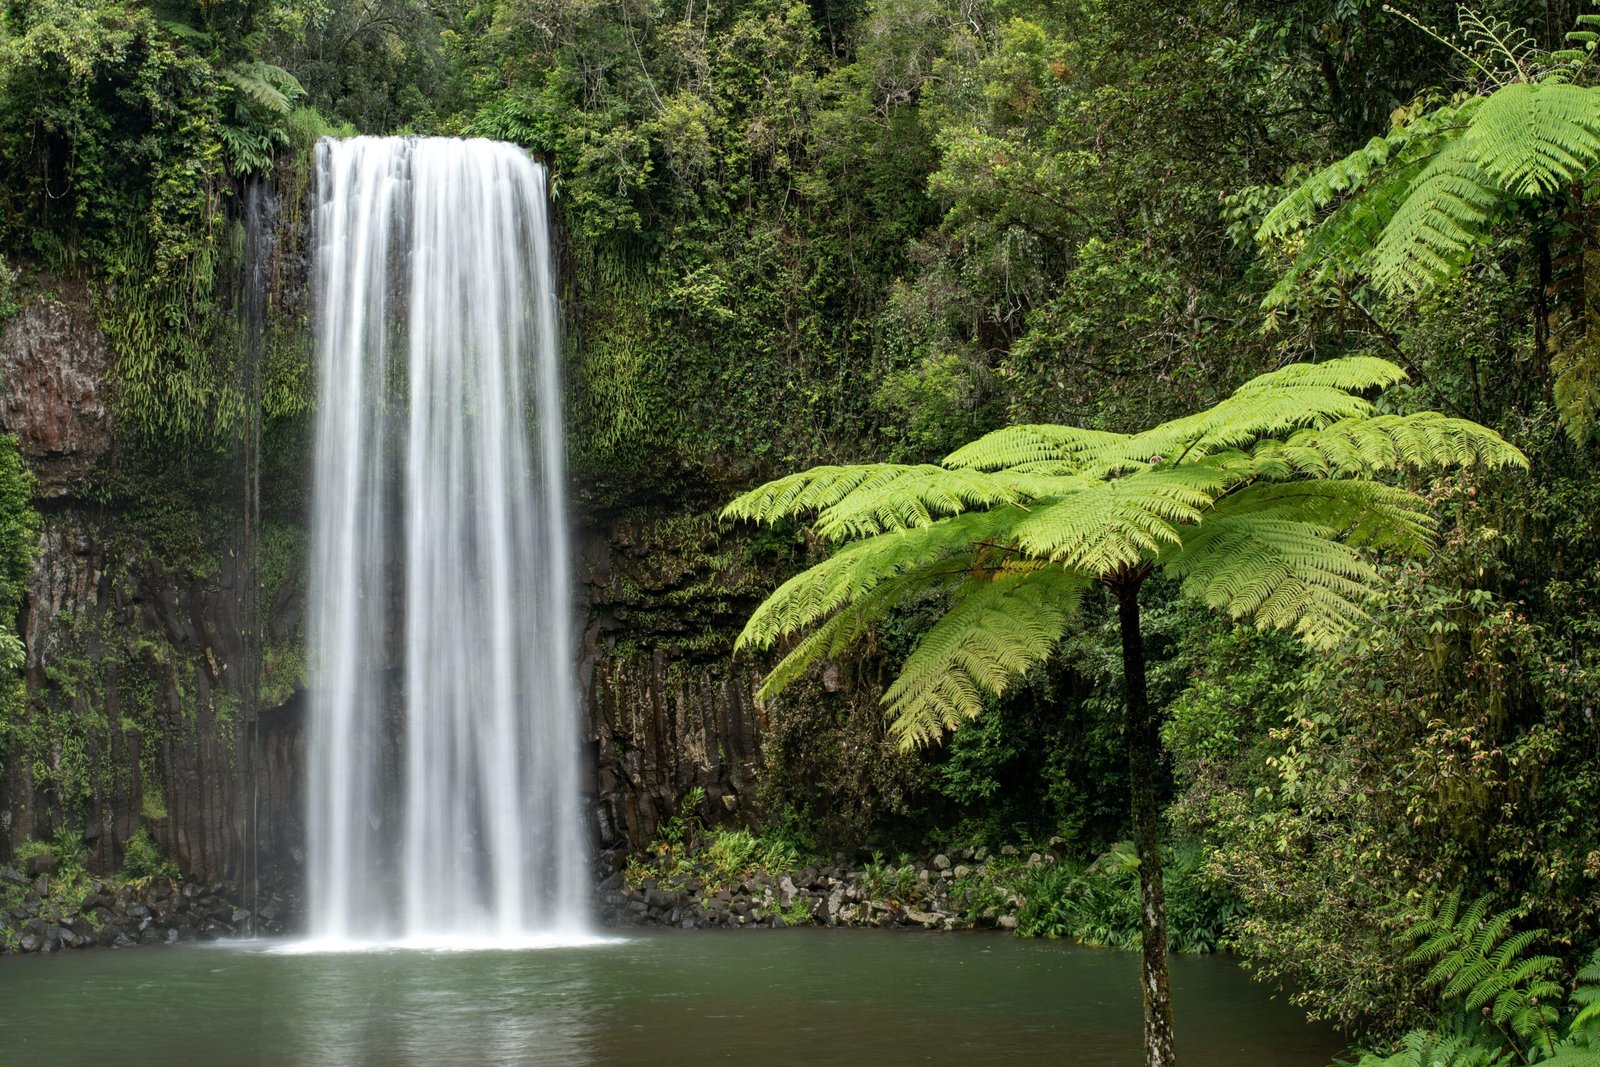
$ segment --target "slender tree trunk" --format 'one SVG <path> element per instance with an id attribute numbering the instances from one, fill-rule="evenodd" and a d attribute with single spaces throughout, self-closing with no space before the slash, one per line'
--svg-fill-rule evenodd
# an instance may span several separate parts
<path id="1" fill-rule="evenodd" d="M 1175 1062 L 1168 960 L 1168 943 L 1156 789 L 1156 778 L 1159 755 L 1159 726 L 1148 704 L 1144 653 L 1138 599 L 1140 582 L 1136 579 L 1116 586 L 1123 655 L 1132 822 L 1140 875 L 1142 952 L 1141 983 L 1144 1003 L 1146 1067 L 1171 1067 Z"/>

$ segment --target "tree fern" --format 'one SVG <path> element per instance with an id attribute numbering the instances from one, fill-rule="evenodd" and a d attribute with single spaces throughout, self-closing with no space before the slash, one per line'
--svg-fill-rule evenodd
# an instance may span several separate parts
<path id="1" fill-rule="evenodd" d="M 1368 273 L 1390 295 L 1413 294 L 1433 288 L 1458 273 L 1495 223 L 1520 200 L 1547 196 L 1588 174 L 1600 161 L 1600 90 L 1554 81 L 1509 83 L 1486 96 L 1423 117 L 1388 139 L 1377 139 L 1303 182 L 1266 217 L 1256 236 L 1263 242 L 1281 241 L 1310 226 L 1313 233 L 1288 271 L 1296 284 L 1331 259 Z M 1269 308 L 1289 301 L 1296 285 L 1279 284 L 1264 301 Z M 1316 212 L 1343 200 L 1343 205 L 1318 226 Z"/>
<path id="2" fill-rule="evenodd" d="M 987 578 L 966 583 L 942 618 L 922 637 L 884 697 L 894 736 L 905 744 L 927 743 L 980 713 L 984 693 L 998 695 L 1052 650 L 1089 582 L 1082 577 L 1057 567 L 1036 564 L 1030 567 L 1002 570 Z"/>
<path id="3" fill-rule="evenodd" d="M 909 597 L 993 580 L 1008 566 L 1044 562 L 1081 583 L 1115 584 L 1158 568 L 1178 580 L 1183 593 L 1204 605 L 1267 627 L 1289 628 L 1317 647 L 1335 643 L 1361 623 L 1377 574 L 1362 548 L 1420 555 L 1432 545 L 1433 521 L 1415 493 L 1371 480 L 1383 472 L 1474 464 L 1495 467 L 1524 463 L 1519 451 L 1482 426 L 1433 413 L 1377 414 L 1366 394 L 1404 379 L 1401 369 L 1375 357 L 1354 357 L 1317 364 L 1295 364 L 1261 375 L 1212 408 L 1132 435 L 1035 424 L 999 430 L 950 454 L 942 464 L 823 466 L 768 482 L 729 503 L 723 516 L 765 522 L 809 517 L 821 536 L 847 543 L 829 559 L 785 582 L 753 613 L 739 640 L 740 647 L 766 648 L 850 608 L 851 619 L 792 649 L 765 689 L 773 694 L 816 659 L 834 654 Z M 911 686 L 887 701 L 891 717 L 953 725 L 956 709 L 976 710 L 977 704 L 934 688 Z M 1001 673 L 971 675 L 972 684 L 994 693 L 1005 684 Z M 920 727 L 896 732 L 907 743 L 925 742 L 938 734 Z"/>
<path id="4" fill-rule="evenodd" d="M 1379 414 L 1368 394 L 1405 379 L 1400 368 L 1380 359 L 1361 357 L 1285 367 L 1256 378 L 1210 409 L 1131 434 L 1046 425 L 1011 426 L 954 451 L 940 464 L 827 466 L 776 479 L 731 501 L 723 516 L 761 522 L 808 518 L 821 538 L 842 543 L 830 558 L 788 580 L 754 611 L 737 644 L 759 650 L 799 637 L 763 684 L 762 696 L 774 696 L 818 660 L 836 656 L 903 604 L 942 596 L 946 610 L 920 639 L 883 697 L 892 735 L 904 746 L 929 743 L 980 711 L 985 694 L 1000 694 L 1056 648 L 1086 589 L 1098 583 L 1116 598 L 1122 628 L 1135 833 L 1142 865 L 1160 877 L 1153 772 L 1158 734 L 1146 699 L 1138 596 L 1146 577 L 1159 569 L 1193 602 L 1266 627 L 1290 628 L 1312 646 L 1331 647 L 1360 624 L 1379 577 L 1365 550 L 1417 555 L 1431 548 L 1434 524 L 1423 500 L 1410 490 L 1375 482 L 1375 475 L 1402 468 L 1526 465 L 1521 453 L 1485 427 L 1435 414 Z M 1149 1063 L 1171 1062 L 1164 925 L 1157 902 L 1146 900 L 1142 912 Z M 1493 1003 L 1519 1021 L 1536 1006 L 1500 989 Z"/>

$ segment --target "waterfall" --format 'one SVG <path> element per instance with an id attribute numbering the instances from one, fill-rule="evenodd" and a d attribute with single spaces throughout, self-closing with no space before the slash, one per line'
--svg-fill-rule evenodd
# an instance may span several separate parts
<path id="1" fill-rule="evenodd" d="M 325 942 L 503 943 L 582 932 L 585 885 L 579 794 L 579 751 L 557 312 L 543 168 L 514 146 L 479 140 L 364 137 L 318 143 L 314 243 L 315 356 L 319 378 L 312 513 L 308 855 L 308 888 L 312 939 Z"/>

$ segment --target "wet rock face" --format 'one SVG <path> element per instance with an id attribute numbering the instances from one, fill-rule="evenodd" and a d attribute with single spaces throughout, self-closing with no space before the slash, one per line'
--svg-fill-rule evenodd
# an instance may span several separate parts
<path id="1" fill-rule="evenodd" d="M 245 650 L 238 613 L 241 584 L 248 579 L 236 555 L 225 551 L 210 574 L 195 575 L 165 564 L 116 519 L 63 507 L 47 513 L 21 619 L 28 715 L 0 755 L 0 858 L 30 840 L 50 840 L 59 828 L 82 834 L 95 871 L 115 871 L 124 859 L 126 844 L 142 826 L 166 856 L 197 877 L 232 881 L 255 892 L 297 886 L 302 845 L 303 731 L 300 693 L 262 708 L 254 724 L 243 716 Z M 284 610 L 265 619 L 269 637 L 292 643 L 299 615 L 292 586 Z M 259 815 L 260 837 L 251 834 L 251 811 Z"/>
<path id="2" fill-rule="evenodd" d="M 106 339 L 96 325 L 86 286 L 80 282 L 60 282 L 48 294 L 29 302 L 0 332 L 0 426 L 17 437 L 22 451 L 38 477 L 41 496 L 60 497 L 84 477 L 111 448 L 109 352 Z"/>
<path id="3" fill-rule="evenodd" d="M 590 519 L 582 533 L 577 592 L 580 599 L 580 689 L 587 719 L 597 840 L 602 847 L 643 847 L 691 788 L 704 789 L 712 816 L 724 822 L 752 821 L 765 713 L 753 697 L 761 676 L 755 664 L 732 658 L 732 642 L 771 575 L 747 558 L 744 539 L 718 525 L 708 512 Z"/>

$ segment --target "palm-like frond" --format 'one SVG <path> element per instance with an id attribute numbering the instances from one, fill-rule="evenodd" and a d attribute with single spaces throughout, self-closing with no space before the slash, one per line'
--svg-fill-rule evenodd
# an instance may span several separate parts
<path id="1" fill-rule="evenodd" d="M 1342 421 L 1257 443 L 1250 455 L 1250 467 L 1258 476 L 1280 479 L 1302 474 L 1323 477 L 1366 477 L 1393 470 L 1479 465 L 1493 469 L 1525 464 L 1525 457 L 1496 434 L 1471 421 L 1428 412 L 1407 415 L 1382 415 Z"/>
<path id="2" fill-rule="evenodd" d="M 1308 522 L 1246 514 L 1213 516 L 1194 530 L 1164 570 L 1181 581 L 1184 594 L 1236 619 L 1251 619 L 1264 628 L 1292 629 L 1313 647 L 1332 647 L 1368 618 L 1363 606 L 1377 581 L 1376 569 L 1353 549 L 1332 537 L 1330 529 Z"/>
<path id="3" fill-rule="evenodd" d="M 289 113 L 295 101 L 304 95 L 304 89 L 296 78 L 282 67 L 262 61 L 249 61 L 235 64 L 225 69 L 222 74 L 232 86 L 253 103 L 271 114 L 282 116 Z"/>
<path id="4" fill-rule="evenodd" d="M 1025 425 L 1007 427 L 990 433 L 952 452 L 942 462 L 945 467 L 990 470 L 1025 467 L 1030 465 L 1061 463 L 1066 471 L 1075 470 L 1079 456 L 1112 447 L 1130 437 L 1124 434 L 1056 425 Z"/>
<path id="5" fill-rule="evenodd" d="M 1488 97 L 1473 121 L 1467 136 L 1480 166 L 1497 188 L 1512 196 L 1532 197 L 1553 192 L 1587 175 L 1600 158 L 1600 91 L 1558 82 L 1510 83 Z"/>
<path id="6" fill-rule="evenodd" d="M 1406 962 L 1432 964 L 1422 984 L 1438 990 L 1443 1002 L 1474 1014 L 1483 1012 L 1492 1022 L 1548 1053 L 1554 1046 L 1553 1027 L 1559 1015 L 1554 1005 L 1562 989 L 1553 977 L 1561 963 L 1554 955 L 1530 954 L 1530 949 L 1549 933 L 1544 930 L 1511 931 L 1515 916 L 1511 911 L 1489 912 L 1489 897 L 1480 898 L 1462 909 L 1459 889 L 1443 898 L 1424 901 L 1422 918 L 1408 932 L 1415 945 Z"/>
<path id="7" fill-rule="evenodd" d="M 822 465 L 768 482 L 736 498 L 723 508 L 720 516 L 771 524 L 783 519 L 809 515 L 837 503 L 860 487 L 873 488 L 901 477 L 917 468 L 908 465 L 883 463 L 843 466 Z"/>
<path id="8" fill-rule="evenodd" d="M 1364 394 L 1404 380 L 1401 369 L 1380 359 L 1357 357 L 1313 365 L 1292 365 L 1257 378 L 1211 409 L 1132 435 L 1035 424 L 997 432 L 951 454 L 942 465 L 876 464 L 820 467 L 770 482 L 730 502 L 723 515 L 763 522 L 812 515 L 817 533 L 845 543 L 832 557 L 783 583 L 752 615 L 737 645 L 761 649 L 815 627 L 772 671 L 762 692 L 774 694 L 819 659 L 835 656 L 900 605 L 928 593 L 949 597 L 949 610 L 927 633 L 884 698 L 897 737 L 907 745 L 926 741 L 978 711 L 983 693 L 998 693 L 1052 649 L 1084 588 L 1097 581 L 1122 590 L 1159 566 L 1195 601 L 1264 626 L 1291 628 L 1311 645 L 1330 646 L 1359 624 L 1378 575 L 1363 548 L 1419 555 L 1432 546 L 1433 519 L 1415 493 L 1371 480 L 1382 471 L 1467 464 L 1526 464 L 1521 453 L 1484 427 L 1434 414 L 1378 415 Z"/>
<path id="9" fill-rule="evenodd" d="M 941 619 L 922 637 L 884 697 L 892 732 L 905 746 L 926 743 L 981 712 L 983 693 L 998 695 L 1053 649 L 1089 583 L 1084 577 L 1056 567 L 1034 564 L 968 583 Z"/>
<path id="10" fill-rule="evenodd" d="M 880 586 L 907 573 L 926 575 L 935 567 L 959 576 L 966 563 L 950 563 L 953 558 L 969 559 L 974 543 L 1004 535 L 1016 518 L 1012 508 L 966 514 L 922 529 L 890 531 L 846 546 L 826 560 L 787 580 L 756 609 L 737 640 L 736 647 L 768 648 L 780 638 L 794 634 L 847 605 L 872 600 L 887 601 L 887 609 L 912 591 L 896 585 L 890 598 Z"/>
<path id="11" fill-rule="evenodd" d="M 1461 272 L 1478 245 L 1486 239 L 1492 221 L 1498 216 L 1507 199 L 1483 169 L 1472 140 L 1464 136 L 1444 150 L 1410 182 L 1366 258 L 1368 270 L 1381 289 L 1391 294 L 1424 292 Z"/>
<path id="12" fill-rule="evenodd" d="M 1391 295 L 1424 292 L 1456 276 L 1493 226 L 1518 201 L 1551 194 L 1591 173 L 1600 161 L 1600 90 L 1551 79 L 1539 82 L 1516 81 L 1458 106 L 1441 108 L 1368 145 L 1301 182 L 1267 216 L 1256 235 L 1261 242 L 1280 241 L 1311 226 L 1311 234 L 1285 276 L 1263 301 L 1268 308 L 1287 302 L 1301 283 L 1328 275 L 1331 268 L 1360 269 Z M 1316 221 L 1320 212 L 1342 202 L 1324 221 Z"/>
<path id="13" fill-rule="evenodd" d="M 936 519 L 979 508 L 1019 502 L 1023 495 L 1010 480 L 979 471 L 925 465 L 909 469 L 900 477 L 862 486 L 820 512 L 815 530 L 832 541 L 932 525 Z"/>
<path id="14" fill-rule="evenodd" d="M 1020 547 L 1031 556 L 1050 560 L 1067 569 L 1098 579 L 1135 566 L 1183 540 L 1179 526 L 1196 524 L 1224 489 L 1235 479 L 1227 472 L 1211 466 L 1187 465 L 1148 468 L 1126 477 L 1096 482 L 1081 491 L 1041 502 L 1015 524 L 1014 533 Z"/>
<path id="15" fill-rule="evenodd" d="M 1350 195 L 1382 181 L 1391 172 L 1426 159 L 1465 130 L 1484 99 L 1476 96 L 1456 106 L 1445 106 L 1416 117 L 1382 137 L 1372 138 L 1365 146 L 1308 177 L 1287 194 L 1265 217 L 1256 235 L 1259 242 L 1278 240 L 1312 225 L 1321 211 Z"/>
<path id="16" fill-rule="evenodd" d="M 1369 1055 L 1362 1058 L 1356 1067 L 1499 1067 L 1509 1061 L 1499 1051 L 1473 1042 L 1470 1038 L 1459 1035 L 1440 1035 L 1426 1030 L 1413 1030 L 1405 1035 L 1398 1050 L 1388 1057 Z"/>

